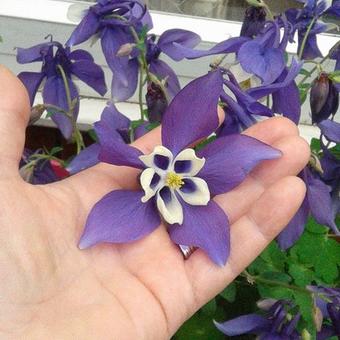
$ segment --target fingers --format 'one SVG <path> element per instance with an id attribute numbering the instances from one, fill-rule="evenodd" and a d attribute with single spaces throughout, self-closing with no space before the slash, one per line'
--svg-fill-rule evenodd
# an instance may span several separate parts
<path id="1" fill-rule="evenodd" d="M 270 186 L 252 206 L 246 215 L 244 215 L 231 225 L 231 254 L 225 267 L 221 268 L 214 265 L 207 257 L 201 250 L 195 251 L 185 264 L 189 280 L 191 282 L 198 309 L 223 289 L 252 262 L 287 224 L 294 215 L 300 206 L 305 195 L 305 185 L 298 177 L 286 177 Z"/>
<path id="2" fill-rule="evenodd" d="M 0 133 L 0 155 L 1 167 L 0 176 L 11 176 L 18 175 L 18 166 L 23 150 L 25 139 L 25 130 L 29 118 L 30 106 L 27 92 L 24 86 L 17 77 L 16 77 L 7 69 L 4 66 L 0 65 Z"/>

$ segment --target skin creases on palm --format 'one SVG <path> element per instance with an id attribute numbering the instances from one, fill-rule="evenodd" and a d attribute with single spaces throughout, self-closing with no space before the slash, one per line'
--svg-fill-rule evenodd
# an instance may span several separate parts
<path id="1" fill-rule="evenodd" d="M 0 212 L 0 339 L 165 339 L 170 337 L 189 316 L 223 289 L 250 263 L 283 228 L 299 207 L 305 194 L 304 184 L 296 176 L 309 159 L 309 147 L 299 136 L 296 126 L 285 118 L 274 118 L 257 124 L 244 132 L 281 150 L 284 156 L 277 160 L 267 161 L 257 167 L 243 183 L 231 192 L 215 197 L 216 202 L 228 213 L 231 225 L 231 254 L 226 266 L 222 268 L 215 266 L 202 251 L 197 251 L 185 262 L 179 250 L 170 240 L 164 226 L 158 228 L 146 238 L 126 245 L 99 245 L 87 250 L 79 250 L 77 244 L 90 209 L 107 192 L 121 188 L 136 189 L 138 172 L 132 169 L 101 164 L 60 182 L 44 186 L 32 186 L 22 181 L 17 170 L 24 143 L 24 133 L 29 111 L 27 95 L 21 83 L 5 68 L 0 67 L 0 111 L 1 115 L 0 138 L 1 177 L 0 186 L 1 214 Z M 148 154 L 159 142 L 160 131 L 156 129 L 135 142 L 135 146 Z"/>

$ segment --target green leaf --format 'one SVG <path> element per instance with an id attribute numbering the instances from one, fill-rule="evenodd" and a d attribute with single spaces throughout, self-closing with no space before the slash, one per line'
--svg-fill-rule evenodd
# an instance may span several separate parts
<path id="1" fill-rule="evenodd" d="M 314 303 L 311 294 L 296 291 L 295 290 L 293 294 L 294 296 L 294 300 L 296 304 L 299 308 L 299 310 L 303 319 L 306 323 L 306 327 L 309 332 L 312 336 L 312 338 L 315 338 L 315 334 L 316 332 L 313 315 L 314 311 Z"/>
<path id="2" fill-rule="evenodd" d="M 291 299 L 292 295 L 292 290 L 289 289 L 284 287 L 278 286 L 272 286 L 266 285 L 261 283 L 257 285 L 260 296 L 264 298 L 283 299 Z"/>
<path id="3" fill-rule="evenodd" d="M 318 153 L 321 149 L 321 144 L 320 140 L 316 138 L 312 138 L 311 143 L 311 150 L 316 153 Z"/>
<path id="4" fill-rule="evenodd" d="M 229 286 L 224 289 L 220 294 L 224 299 L 231 303 L 233 303 L 235 301 L 236 295 L 236 285 L 233 281 L 233 283 L 229 284 Z"/>
<path id="5" fill-rule="evenodd" d="M 130 126 L 132 129 L 136 129 L 137 128 L 145 122 L 144 120 L 140 119 L 136 120 L 131 121 Z"/>
<path id="6" fill-rule="evenodd" d="M 246 0 L 249 5 L 256 7 L 263 7 L 263 4 L 261 3 L 257 0 Z"/>
<path id="7" fill-rule="evenodd" d="M 268 263 L 270 263 L 273 267 L 279 271 L 284 271 L 285 264 L 286 260 L 286 256 L 284 252 L 280 249 L 275 241 L 270 243 L 270 244 L 264 251 L 260 256 L 263 259 Z"/>
<path id="8" fill-rule="evenodd" d="M 63 150 L 63 149 L 64 148 L 60 147 L 56 146 L 58 147 L 54 147 L 50 150 L 49 154 L 53 156 L 54 155 Z"/>
<path id="9" fill-rule="evenodd" d="M 317 223 L 314 219 L 310 218 L 306 226 L 306 230 L 310 232 L 310 233 L 319 234 L 327 234 L 329 228 L 328 228 Z"/>
<path id="10" fill-rule="evenodd" d="M 293 277 L 294 281 L 295 284 L 299 286 L 304 287 L 309 284 L 311 284 L 315 276 L 315 273 L 301 265 L 293 263 L 289 265 L 289 274 Z"/>
<path id="11" fill-rule="evenodd" d="M 261 274 L 261 278 L 267 279 L 268 280 L 280 282 L 284 283 L 288 283 L 292 281 L 291 277 L 287 274 L 283 272 L 267 271 L 266 271 Z"/>
<path id="12" fill-rule="evenodd" d="M 331 72 L 328 76 L 328 78 L 337 83 L 340 83 L 340 70 L 335 70 L 337 71 Z"/>
<path id="13" fill-rule="evenodd" d="M 310 71 L 307 70 L 303 68 L 302 67 L 299 73 L 300 74 L 305 76 L 309 75 L 308 76 L 310 75 Z"/>
<path id="14" fill-rule="evenodd" d="M 314 265 L 315 271 L 318 277 L 322 279 L 327 283 L 329 284 L 333 283 L 338 276 L 339 274 L 337 263 L 338 259 L 333 258 L 332 255 L 333 255 L 326 245 L 325 249 L 321 249 L 321 251 L 316 255 L 316 259 Z"/>
<path id="15" fill-rule="evenodd" d="M 158 127 L 159 125 L 160 127 L 160 123 L 158 122 L 155 122 L 148 124 L 149 125 L 145 128 L 149 131 L 150 131 Z"/>
<path id="16" fill-rule="evenodd" d="M 88 134 L 93 141 L 97 142 L 98 140 L 98 138 L 94 129 L 91 129 L 87 131 Z"/>
<path id="17" fill-rule="evenodd" d="M 204 314 L 208 315 L 212 317 L 215 313 L 217 308 L 216 299 L 214 298 L 201 308 L 201 312 Z"/>

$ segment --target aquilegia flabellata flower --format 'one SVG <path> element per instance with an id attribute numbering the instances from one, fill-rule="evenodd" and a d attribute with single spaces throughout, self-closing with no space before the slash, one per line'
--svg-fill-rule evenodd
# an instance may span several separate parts
<path id="1" fill-rule="evenodd" d="M 64 113 L 66 112 L 72 115 L 72 119 L 76 121 L 79 110 L 79 95 L 78 90 L 73 81 L 72 77 L 77 77 L 100 94 L 103 95 L 107 92 L 103 71 L 99 65 L 95 64 L 91 54 L 86 51 L 81 49 L 72 51 L 68 48 L 64 48 L 59 42 L 53 41 L 36 45 L 30 48 L 17 48 L 17 60 L 20 64 L 24 64 L 36 62 L 42 62 L 42 67 L 40 72 L 21 72 L 18 76 L 25 86 L 29 94 L 31 105 L 33 105 L 36 94 L 44 79 L 47 79 L 44 84 L 42 93 L 44 104 L 54 105 L 54 108 L 48 108 L 52 119 L 57 125 L 65 138 L 69 140 L 73 131 L 73 125 L 71 119 Z"/>
<path id="2" fill-rule="evenodd" d="M 168 231 L 172 240 L 177 244 L 199 247 L 205 251 L 216 264 L 221 265 L 225 264 L 229 254 L 229 225 L 226 213 L 211 199 L 216 195 L 224 193 L 232 189 L 242 182 L 248 173 L 261 161 L 281 157 L 279 151 L 253 138 L 243 135 L 235 135 L 219 138 L 198 152 L 191 148 L 192 144 L 211 135 L 218 127 L 217 105 L 223 84 L 221 71 L 216 70 L 191 82 L 173 99 L 164 116 L 162 124 L 162 146 L 156 146 L 152 154 L 144 155 L 137 149 L 124 143 L 113 137 L 104 122 L 97 123 L 95 127 L 101 146 L 99 160 L 112 164 L 132 167 L 143 170 L 140 177 L 141 191 L 116 190 L 108 194 L 96 204 L 90 213 L 79 244 L 80 248 L 86 248 L 101 242 L 122 243 L 137 240 L 149 234 L 159 226 L 161 221 L 160 216 L 168 223 Z"/>

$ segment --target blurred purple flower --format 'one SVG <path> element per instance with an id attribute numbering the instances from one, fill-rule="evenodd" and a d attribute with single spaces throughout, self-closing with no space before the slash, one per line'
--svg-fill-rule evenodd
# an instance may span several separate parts
<path id="1" fill-rule="evenodd" d="M 90 213 L 79 246 L 83 249 L 101 242 L 119 243 L 132 242 L 149 234 L 161 224 L 160 214 L 167 223 L 170 237 L 176 244 L 194 246 L 203 249 L 216 264 L 225 265 L 230 251 L 229 226 L 228 219 L 224 212 L 210 197 L 229 191 L 241 183 L 249 172 L 262 160 L 280 158 L 280 152 L 257 140 L 243 135 L 234 135 L 218 139 L 197 153 L 189 147 L 195 142 L 209 136 L 218 128 L 217 104 L 222 89 L 223 79 L 221 73 L 217 70 L 195 80 L 188 85 L 173 99 L 164 116 L 162 127 L 162 146 L 156 146 L 152 154 L 144 155 L 137 149 L 114 137 L 103 121 L 96 124 L 95 128 L 101 144 L 100 160 L 112 164 L 133 167 L 142 170 L 140 181 L 143 190 L 136 191 L 118 190 L 111 192 L 96 204 Z"/>
<path id="2" fill-rule="evenodd" d="M 340 336 L 340 289 L 336 288 L 331 288 L 319 286 L 310 286 L 306 287 L 312 292 L 315 293 L 315 303 L 317 307 L 318 307 L 322 314 L 323 318 L 331 320 L 331 325 L 324 325 L 321 330 L 317 335 L 317 340 L 323 340 L 328 339 L 334 336 Z"/>
<path id="3" fill-rule="evenodd" d="M 266 20 L 266 13 L 265 8 L 261 7 L 250 6 L 246 9 L 243 22 L 240 35 L 241 36 L 252 38 L 256 37 L 259 32 L 264 28 Z"/>
<path id="4" fill-rule="evenodd" d="M 238 54 L 238 58 L 242 67 L 246 72 L 254 74 L 260 78 L 264 84 L 269 84 L 274 82 L 283 73 L 285 66 L 285 61 L 284 54 L 291 32 L 291 28 L 285 17 L 278 17 L 273 21 L 267 22 L 263 30 L 252 40 L 244 43 L 240 48 Z M 281 39 L 281 29 L 282 27 L 284 32 Z"/>
<path id="5" fill-rule="evenodd" d="M 19 166 L 19 172 L 22 178 L 27 182 L 35 185 L 42 184 L 46 184 L 50 183 L 55 182 L 61 179 L 56 172 L 51 164 L 50 160 L 44 159 L 39 159 L 32 157 L 35 155 L 42 154 L 42 150 L 38 150 L 34 152 L 28 149 L 25 149 L 21 158 Z"/>
<path id="6" fill-rule="evenodd" d="M 302 47 L 302 43 L 310 25 L 314 19 L 315 21 L 311 29 L 310 29 L 302 55 L 302 59 L 310 60 L 318 57 L 322 57 L 322 53 L 318 49 L 316 35 L 328 30 L 328 25 L 318 19 L 325 13 L 337 13 L 337 6 L 339 6 L 338 2 L 333 0 L 333 6 L 331 5 L 330 0 L 309 0 L 303 1 L 297 0 L 305 4 L 302 9 L 290 9 L 285 12 L 288 19 L 294 28 L 294 32 L 298 30 L 298 51 L 300 51 Z"/>
<path id="7" fill-rule="evenodd" d="M 161 88 L 156 84 L 152 82 L 150 82 L 147 87 L 146 100 L 149 121 L 152 123 L 155 122 L 161 122 L 162 120 L 163 115 L 165 112 L 168 105 L 168 102 Z"/>
<path id="8" fill-rule="evenodd" d="M 69 48 L 65 48 L 58 42 L 52 41 L 33 46 L 30 48 L 17 48 L 17 60 L 20 64 L 24 64 L 36 62 L 42 62 L 42 67 L 40 72 L 21 72 L 18 76 L 26 87 L 29 94 L 31 105 L 33 105 L 36 94 L 43 80 L 46 79 L 42 92 L 44 104 L 56 106 L 56 108 L 48 108 L 48 112 L 52 114 L 51 118 L 55 122 L 65 138 L 69 140 L 73 131 L 73 127 L 71 119 L 63 112 L 58 109 L 68 112 L 72 111 L 73 118 L 76 122 L 79 110 L 79 93 L 72 79 L 73 75 L 81 80 L 100 94 L 104 95 L 107 91 L 105 83 L 104 74 L 100 66 L 94 63 L 92 56 L 87 52 L 83 50 L 76 50 L 71 52 Z M 76 101 L 73 108 L 69 106 L 66 90 L 66 85 L 69 89 L 71 102 Z"/>
<path id="9" fill-rule="evenodd" d="M 307 189 L 307 193 L 302 205 L 296 214 L 284 230 L 279 235 L 277 238 L 280 248 L 285 250 L 289 248 L 299 239 L 303 232 L 309 215 L 310 214 L 314 217 L 317 222 L 330 228 L 336 235 L 340 235 L 340 233 L 335 223 L 335 214 L 331 194 L 331 188 L 323 182 L 320 176 L 308 166 L 301 172 L 300 176 L 305 182 Z"/>
<path id="10" fill-rule="evenodd" d="M 319 123 L 327 119 L 336 113 L 338 109 L 339 105 L 339 95 L 338 91 L 333 82 L 329 77 L 327 73 L 321 72 L 318 76 L 313 82 L 310 95 L 310 104 L 312 115 L 312 123 Z"/>
<path id="11" fill-rule="evenodd" d="M 225 84 L 234 95 L 235 99 L 228 94 L 223 92 L 221 96 L 221 101 L 226 104 L 224 108 L 226 112 L 226 118 L 219 131 L 219 135 L 221 136 L 239 132 L 257 122 L 260 117 L 270 117 L 277 113 L 283 114 L 298 124 L 301 111 L 299 92 L 294 80 L 302 67 L 302 63 L 297 63 L 294 58 L 290 69 L 284 70 L 282 74 L 274 83 L 244 90 L 242 90 L 234 76 L 228 71 L 229 80 L 225 81 Z M 260 103 L 259 100 L 269 95 L 272 95 L 273 101 L 273 105 L 271 109 Z"/>
<path id="12" fill-rule="evenodd" d="M 228 336 L 236 336 L 244 334 L 253 334 L 257 335 L 259 340 L 273 340 L 271 339 L 280 340 L 299 340 L 300 337 L 296 329 L 298 323 L 300 319 L 300 314 L 296 314 L 292 319 L 288 316 L 287 310 L 291 309 L 291 304 L 283 300 L 275 302 L 269 309 L 265 311 L 263 316 L 258 314 L 250 314 L 241 316 L 223 323 L 219 323 L 214 320 L 215 325 L 220 331 Z"/>
<path id="13" fill-rule="evenodd" d="M 130 120 L 125 116 L 118 111 L 114 104 L 108 103 L 107 107 L 103 111 L 101 116 L 101 120 L 105 125 L 106 128 L 113 137 L 126 143 L 130 142 L 129 138 Z M 70 174 L 74 174 L 93 166 L 100 162 L 98 158 L 100 150 L 100 146 L 99 143 L 94 143 L 80 152 L 70 163 L 67 168 Z"/>
<path id="14" fill-rule="evenodd" d="M 138 76 L 138 61 L 136 57 L 130 59 L 129 55 L 119 56 L 120 49 L 125 45 L 132 44 L 136 44 L 135 38 L 130 29 L 132 26 L 139 35 L 146 26 L 147 31 L 152 28 L 152 19 L 144 3 L 140 0 L 97 0 L 97 3 L 89 8 L 86 12 L 82 20 L 72 34 L 67 43 L 68 47 L 79 44 L 94 36 L 100 37 L 102 50 L 108 65 L 113 72 L 113 76 L 111 86 L 112 96 L 115 101 L 123 101 L 131 97 L 136 89 Z"/>

